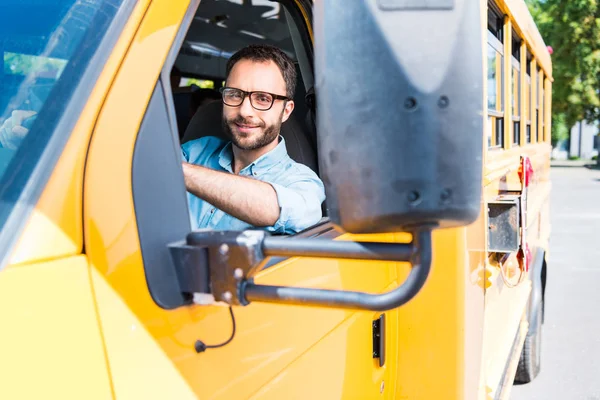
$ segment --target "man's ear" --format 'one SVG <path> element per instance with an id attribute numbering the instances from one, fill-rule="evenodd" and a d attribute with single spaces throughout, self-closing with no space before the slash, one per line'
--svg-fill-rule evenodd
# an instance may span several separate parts
<path id="1" fill-rule="evenodd" d="M 285 105 L 283 112 L 282 121 L 283 122 L 287 121 L 291 114 L 294 109 L 295 105 L 293 100 L 290 100 L 286 102 Z"/>

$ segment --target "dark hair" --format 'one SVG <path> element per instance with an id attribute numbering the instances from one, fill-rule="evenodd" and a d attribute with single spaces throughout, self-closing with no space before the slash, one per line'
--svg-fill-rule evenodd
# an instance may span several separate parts
<path id="1" fill-rule="evenodd" d="M 286 96 L 293 100 L 294 96 L 296 83 L 296 71 L 293 60 L 285 53 L 277 47 L 266 45 L 250 45 L 239 50 L 228 60 L 226 68 L 226 73 L 228 77 L 235 64 L 241 60 L 249 60 L 257 62 L 263 62 L 272 61 L 277 65 L 281 72 L 286 86 Z"/>

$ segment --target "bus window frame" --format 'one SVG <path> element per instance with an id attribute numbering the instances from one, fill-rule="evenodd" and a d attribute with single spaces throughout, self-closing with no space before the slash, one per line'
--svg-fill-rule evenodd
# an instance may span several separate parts
<path id="1" fill-rule="evenodd" d="M 537 131 L 538 121 L 537 94 L 538 67 L 536 58 L 532 56 L 530 66 L 531 75 L 530 76 L 531 83 L 530 92 L 530 104 L 531 132 L 531 139 L 532 143 L 538 143 Z"/>
<path id="2" fill-rule="evenodd" d="M 511 55 L 511 101 L 512 113 L 511 117 L 512 123 L 512 145 L 520 146 L 521 144 L 521 103 L 522 103 L 520 97 L 522 88 L 521 85 L 521 68 L 520 61 Z M 516 83 L 515 81 L 514 76 L 518 77 Z M 515 115 L 517 111 L 519 115 Z"/>
<path id="3" fill-rule="evenodd" d="M 522 60 L 522 54 L 524 41 L 515 30 L 510 19 L 507 18 L 507 27 L 506 31 L 508 35 L 507 46 L 510 46 L 510 50 L 506 54 L 510 53 L 510 107 L 511 105 L 510 116 L 511 124 L 509 127 L 509 133 L 510 147 L 515 146 L 520 146 L 523 144 L 521 136 L 522 136 L 522 101 L 521 96 L 523 88 L 522 77 L 521 78 L 522 70 L 521 66 Z"/>
<path id="4" fill-rule="evenodd" d="M 545 94 L 544 87 L 546 78 L 544 71 L 541 67 L 538 72 L 539 76 L 538 77 L 538 96 L 537 100 L 538 120 L 537 132 L 538 142 L 544 142 L 546 141 L 544 129 L 545 127 Z"/>
<path id="5" fill-rule="evenodd" d="M 500 13 L 498 7 L 492 2 L 488 2 L 488 24 L 487 39 L 488 49 L 491 48 L 496 51 L 496 109 L 487 108 L 488 112 L 489 126 L 488 130 L 491 129 L 491 132 L 487 132 L 488 148 L 492 149 L 504 147 L 505 142 L 504 137 L 505 103 L 505 67 L 504 69 L 505 51 L 503 38 L 505 27 L 504 16 Z M 489 20 L 490 16 L 496 17 L 499 28 L 496 33 L 490 30 Z"/>
<path id="6" fill-rule="evenodd" d="M 525 124 L 524 129 L 524 144 L 530 144 L 534 142 L 531 134 L 532 122 L 531 94 L 532 94 L 531 66 L 533 58 L 527 46 L 523 42 L 524 64 L 525 62 L 524 75 L 524 85 L 523 96 L 524 100 L 523 105 L 523 112 Z"/>

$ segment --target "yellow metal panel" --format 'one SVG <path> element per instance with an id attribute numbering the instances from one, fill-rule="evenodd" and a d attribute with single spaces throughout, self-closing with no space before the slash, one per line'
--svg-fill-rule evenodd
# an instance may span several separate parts
<path id="1" fill-rule="evenodd" d="M 29 265 L 17 268 L 9 267 L 0 274 L 0 318 L 2 322 L 0 346 L 0 399 L 95 399 L 104 400 L 112 398 L 110 380 L 90 284 L 89 269 L 86 258 L 82 255 L 58 260 Z"/>
<path id="2" fill-rule="evenodd" d="M 123 300 L 119 294 L 110 285 L 105 278 L 92 269 L 94 289 L 102 309 L 102 327 L 104 336 L 108 338 L 108 347 L 112 378 L 115 389 L 115 399 L 193 399 L 197 398 L 188 384 L 171 361 L 164 353 L 159 343 Z M 169 322 L 158 320 L 154 323 L 163 324 Z M 203 379 L 197 375 L 197 379 L 200 383 Z"/>
<path id="3" fill-rule="evenodd" d="M 83 238 L 82 215 L 83 174 L 89 141 L 94 124 L 108 90 L 147 5 L 141 1 L 136 7 L 113 49 L 106 63 L 57 164 L 13 252 L 9 265 L 26 264 L 34 261 L 47 260 L 78 254 L 82 251 Z"/>
<path id="4" fill-rule="evenodd" d="M 159 382 L 165 388 L 172 386 L 185 397 L 191 391 L 200 398 L 245 398 L 258 390 L 290 364 L 354 314 L 350 311 L 257 304 L 235 310 L 238 334 L 230 345 L 198 355 L 193 348 L 195 340 L 200 339 L 210 344 L 221 342 L 230 335 L 231 325 L 227 310 L 221 307 L 188 307 L 170 311 L 159 308 L 148 293 L 139 246 L 131 190 L 131 162 L 137 131 L 160 70 L 187 5 L 185 1 L 154 1 L 148 11 L 106 101 L 94 133 L 87 164 L 84 207 L 86 248 L 95 269 L 94 278 L 108 355 L 113 372 L 115 396 L 143 397 L 154 392 L 144 371 L 151 365 L 155 365 L 168 376 Z M 355 288 L 379 293 L 397 279 L 396 263 L 375 263 L 329 260 L 289 260 L 257 276 L 257 282 L 272 282 L 319 287 Z M 347 341 L 350 346 L 371 346 L 370 321 L 367 327 L 360 327 L 361 335 L 352 334 Z M 131 331 L 132 324 L 142 339 L 134 341 Z M 407 236 L 386 235 L 378 238 L 392 240 Z M 134 356 L 149 351 L 149 357 Z M 373 362 L 370 358 L 368 366 L 373 369 Z"/>
<path id="5" fill-rule="evenodd" d="M 379 315 L 366 312 L 354 314 L 302 356 L 289 366 L 251 397 L 251 399 L 299 399 L 392 399 L 396 398 L 394 389 L 397 360 L 395 344 L 398 333 L 396 327 L 386 330 L 386 349 L 389 353 L 384 366 L 379 368 L 378 360 L 372 359 L 372 342 L 363 339 L 370 336 L 371 321 Z M 387 313 L 386 323 L 396 318 L 397 311 Z"/>
<path id="6" fill-rule="evenodd" d="M 525 311 L 531 288 L 531 281 L 527 280 L 515 288 L 509 288 L 504 285 L 498 269 L 491 266 L 492 284 L 486 291 L 483 355 L 485 361 L 483 365 L 486 376 L 486 385 L 492 389 L 492 393 L 496 393 L 502 383 L 501 380 L 504 372 L 514 360 L 511 356 L 511 350 L 520 326 L 521 319 Z M 515 356 L 518 358 L 520 353 Z"/>
<path id="7" fill-rule="evenodd" d="M 485 313 L 483 355 L 483 372 L 485 379 L 484 385 L 491 396 L 508 395 L 507 387 L 503 391 L 501 379 L 505 371 L 511 380 L 520 352 L 511 353 L 516 336 L 523 325 L 521 321 L 525 312 L 531 288 L 531 282 L 528 278 L 515 288 L 509 288 L 500 277 L 500 268 L 487 264 L 487 270 L 490 276 L 485 296 Z M 548 243 L 534 237 L 538 229 L 535 225 L 540 222 L 540 236 L 547 236 L 547 229 L 543 223 L 550 218 L 547 212 L 548 196 L 550 187 L 549 172 L 550 146 L 546 143 L 538 143 L 523 147 L 516 147 L 508 150 L 491 153 L 484 172 L 484 198 L 487 202 L 497 197 L 500 192 L 508 190 L 520 191 L 521 185 L 518 172 L 521 155 L 530 157 L 534 171 L 534 176 L 528 191 L 528 213 L 530 245 L 539 245 L 546 248 Z M 515 344 L 520 348 L 522 341 Z"/>
<path id="8" fill-rule="evenodd" d="M 416 297 L 406 305 L 398 309 L 399 323 L 398 380 L 395 398 L 418 399 L 452 399 L 475 398 L 478 391 L 481 335 L 480 327 L 483 316 L 483 289 L 480 285 L 477 268 L 482 264 L 481 249 L 468 251 L 467 234 L 467 228 L 436 231 L 434 235 L 433 260 L 432 272 L 426 285 Z M 480 221 L 471 227 L 480 231 L 481 227 Z"/>

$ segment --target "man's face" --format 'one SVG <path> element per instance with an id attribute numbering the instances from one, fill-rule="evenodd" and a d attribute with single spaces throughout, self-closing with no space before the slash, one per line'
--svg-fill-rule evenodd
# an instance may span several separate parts
<path id="1" fill-rule="evenodd" d="M 275 100 L 271 108 L 266 111 L 259 111 L 252 107 L 249 96 L 247 96 L 239 107 L 223 106 L 223 123 L 225 132 L 237 147 L 244 150 L 255 150 L 265 146 L 277 139 L 280 132 L 281 124 L 288 119 L 294 107 L 293 101 Z M 271 61 L 265 62 L 256 62 L 249 60 L 240 60 L 234 65 L 227 79 L 226 86 L 243 90 L 247 92 L 260 91 L 286 96 L 286 86 L 281 72 L 275 63 Z"/>

